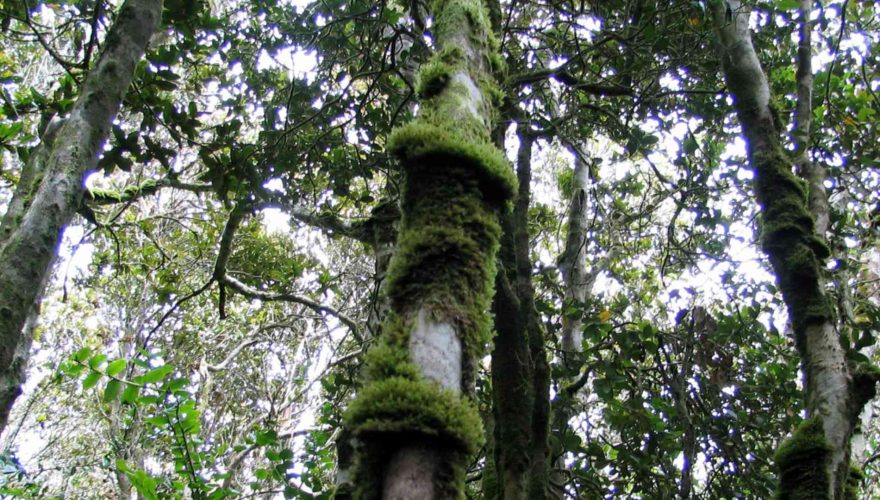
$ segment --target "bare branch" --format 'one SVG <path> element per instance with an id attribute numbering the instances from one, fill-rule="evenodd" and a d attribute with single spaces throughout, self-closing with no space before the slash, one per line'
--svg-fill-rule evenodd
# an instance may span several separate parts
<path id="1" fill-rule="evenodd" d="M 254 333 L 250 338 L 241 343 L 229 352 L 225 359 L 219 363 L 215 365 L 208 364 L 206 367 L 209 372 L 217 372 L 225 370 L 229 365 L 243 350 L 264 340 L 264 339 L 255 338 L 258 333 Z M 258 332 L 263 330 L 261 328 Z"/>
<path id="2" fill-rule="evenodd" d="M 224 275 L 220 280 L 223 283 L 240 294 L 252 299 L 257 299 L 268 302 L 276 302 L 281 301 L 301 304 L 319 313 L 324 313 L 332 315 L 336 317 L 352 331 L 359 340 L 360 338 L 357 323 L 351 318 L 332 307 L 324 305 L 307 297 L 290 293 L 271 293 L 262 291 L 254 288 L 228 275 Z"/>
<path id="3" fill-rule="evenodd" d="M 287 302 L 301 304 L 321 314 L 329 314 L 336 317 L 351 330 L 357 339 L 362 340 L 356 321 L 332 307 L 324 305 L 307 297 L 291 293 L 273 293 L 260 290 L 250 286 L 228 275 L 226 267 L 232 251 L 232 244 L 235 233 L 248 212 L 255 208 L 264 208 L 264 204 L 255 206 L 246 202 L 239 202 L 232 211 L 221 236 L 220 245 L 213 273 L 212 279 L 250 299 L 257 299 L 268 302 Z"/>
<path id="4" fill-rule="evenodd" d="M 559 82 L 576 90 L 579 90 L 589 94 L 600 96 L 630 96 L 634 95 L 633 89 L 614 85 L 604 85 L 588 83 L 582 81 L 566 70 L 557 68 L 558 69 L 545 69 L 513 76 L 506 83 L 511 86 L 519 86 L 546 80 L 551 78 Z"/>
<path id="5" fill-rule="evenodd" d="M 278 207 L 295 219 L 310 226 L 318 228 L 334 234 L 340 235 L 364 242 L 369 243 L 370 237 L 364 226 L 366 220 L 347 219 L 326 213 L 318 213 L 305 207 L 297 205 L 285 205 L 283 204 Z"/>

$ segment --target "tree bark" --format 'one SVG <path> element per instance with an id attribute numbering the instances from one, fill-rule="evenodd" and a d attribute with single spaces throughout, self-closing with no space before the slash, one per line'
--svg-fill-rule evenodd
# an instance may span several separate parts
<path id="1" fill-rule="evenodd" d="M 136 65 L 143 55 L 149 40 L 160 21 L 162 0 L 128 0 L 123 5 L 112 28 L 105 39 L 103 50 L 83 86 L 81 95 L 46 151 L 34 157 L 46 160 L 41 179 L 31 179 L 33 188 L 21 193 L 31 199 L 15 222 L 4 219 L 3 242 L 0 251 L 0 385 L 0 431 L 5 426 L 11 406 L 20 391 L 21 378 L 14 374 L 20 370 L 14 361 L 16 351 L 26 341 L 23 328 L 28 317 L 34 310 L 51 269 L 51 263 L 56 253 L 63 229 L 79 208 L 83 197 L 83 178 L 95 166 L 113 119 L 118 112 L 123 97 L 131 81 Z"/>
<path id="2" fill-rule="evenodd" d="M 570 202 L 567 220 L 568 226 L 563 254 L 557 260 L 564 287 L 564 300 L 566 305 L 583 305 L 590 293 L 596 277 L 594 273 L 589 272 L 587 264 L 586 243 L 588 238 L 587 234 L 589 170 L 580 153 L 574 151 L 574 170 L 571 184 L 572 198 Z M 582 350 L 583 336 L 581 314 L 570 316 L 563 311 L 561 341 L 563 352 L 563 359 L 568 368 L 579 369 L 573 361 Z"/>
<path id="3" fill-rule="evenodd" d="M 517 171 L 519 187 L 513 212 L 502 216 L 502 236 L 499 260 L 502 265 L 496 278 L 497 290 L 493 305 L 496 335 L 492 357 L 493 403 L 495 435 L 494 457 L 500 498 L 512 499 L 543 498 L 546 494 L 548 470 L 547 428 L 549 373 L 543 343 L 543 332 L 535 309 L 528 227 L 528 211 L 530 200 L 531 154 L 535 138 L 519 123 L 518 128 L 519 147 L 517 155 Z"/>
<path id="4" fill-rule="evenodd" d="M 871 398 L 876 377 L 869 374 L 859 376 L 854 384 L 824 290 L 822 262 L 830 253 L 822 238 L 816 235 L 816 222 L 809 208 L 810 190 L 792 173 L 793 163 L 781 145 L 782 127 L 771 104 L 769 86 L 753 46 L 749 29 L 749 12 L 736 0 L 710 2 L 724 75 L 734 100 L 734 106 L 746 140 L 749 164 L 755 173 L 755 191 L 761 214 L 762 230 L 761 241 L 776 276 L 793 325 L 796 346 L 800 356 L 805 377 L 806 407 L 810 417 L 798 431 L 779 448 L 776 465 L 780 468 L 779 493 L 782 498 L 842 498 L 849 471 L 850 439 L 855 419 L 866 400 Z M 807 111 L 799 111 L 801 124 Z"/>
<path id="5" fill-rule="evenodd" d="M 557 263 L 563 282 L 563 304 L 562 329 L 560 337 L 562 349 L 561 359 L 567 375 L 566 382 L 571 382 L 572 377 L 581 377 L 582 359 L 581 354 L 583 349 L 582 312 L 579 308 L 576 315 L 571 315 L 566 311 L 572 306 L 583 306 L 590 294 L 600 266 L 589 269 L 586 251 L 589 207 L 588 200 L 588 188 L 590 180 L 589 166 L 584 162 L 580 151 L 572 151 L 574 155 L 574 169 L 571 185 L 571 197 L 567 219 L 567 231 L 564 249 Z M 554 498 L 563 498 L 567 476 L 565 472 L 564 451 L 561 445 L 565 433 L 570 431 L 568 422 L 572 415 L 572 405 L 577 395 L 564 386 L 557 394 L 552 406 L 552 432 L 557 438 L 555 442 L 558 443 L 551 452 L 554 462 L 550 480 L 550 490 Z"/>
<path id="6" fill-rule="evenodd" d="M 811 0 L 800 0 L 799 10 L 800 14 L 799 37 L 796 60 L 797 64 L 796 74 L 797 100 L 794 116 L 795 120 L 792 136 L 792 141 L 795 146 L 794 158 L 801 177 L 807 181 L 809 188 L 809 207 L 815 222 L 815 231 L 817 236 L 824 239 L 830 223 L 830 209 L 824 184 L 826 173 L 824 168 L 810 159 L 810 144 L 812 117 L 813 72 L 812 67 L 812 43 Z"/>
<path id="7" fill-rule="evenodd" d="M 392 309 L 384 322 L 378 345 L 367 354 L 366 383 L 346 413 L 346 422 L 358 440 L 355 496 L 363 498 L 459 498 L 463 493 L 465 468 L 470 454 L 477 452 L 482 435 L 479 416 L 471 400 L 476 369 L 489 333 L 488 309 L 491 300 L 494 260 L 500 234 L 498 217 L 515 190 L 515 180 L 502 152 L 491 143 L 490 134 L 494 117 L 492 59 L 497 48 L 482 0 L 442 0 L 435 3 L 433 35 L 438 51 L 419 71 L 419 91 L 422 102 L 417 120 L 393 132 L 387 147 L 399 159 L 405 173 L 401 225 L 395 253 L 388 272 L 388 295 Z"/>

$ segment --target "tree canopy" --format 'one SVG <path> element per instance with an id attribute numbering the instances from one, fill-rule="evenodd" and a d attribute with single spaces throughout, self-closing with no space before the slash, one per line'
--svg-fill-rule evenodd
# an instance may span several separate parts
<path id="1" fill-rule="evenodd" d="M 880 325 L 880 136 L 880 10 L 870 2 L 843 0 L 701 1 L 321 0 L 0 0 L 0 427 L 0 495 L 18 498 L 366 498 L 406 498 L 420 489 L 402 478 L 422 475 L 437 498 L 872 498 L 880 495 L 880 428 L 875 420 L 876 333 Z"/>

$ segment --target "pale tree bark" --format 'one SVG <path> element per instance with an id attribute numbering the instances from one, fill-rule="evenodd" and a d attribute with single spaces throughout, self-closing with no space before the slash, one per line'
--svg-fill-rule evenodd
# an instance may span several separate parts
<path id="1" fill-rule="evenodd" d="M 438 51 L 420 70 L 418 87 L 422 101 L 417 120 L 393 132 L 387 148 L 399 158 L 405 173 L 401 225 L 395 254 L 389 268 L 387 289 L 392 311 L 384 321 L 379 343 L 367 355 L 367 381 L 345 416 L 359 442 L 355 497 L 409 499 L 416 498 L 459 498 L 463 493 L 465 469 L 482 436 L 479 415 L 471 400 L 476 369 L 490 330 L 488 312 L 494 275 L 494 258 L 500 234 L 498 215 L 514 193 L 515 180 L 502 152 L 491 143 L 495 89 L 491 66 L 497 46 L 489 28 L 487 14 L 482 0 L 441 0 L 434 3 L 433 38 Z"/>
<path id="2" fill-rule="evenodd" d="M 591 270 L 588 264 L 587 246 L 589 225 L 589 200 L 590 170 L 580 149 L 573 147 L 571 151 L 574 156 L 574 169 L 571 182 L 571 196 L 567 217 L 567 229 L 563 253 L 559 256 L 557 264 L 563 283 L 563 312 L 560 338 L 562 350 L 561 358 L 569 380 L 574 376 L 582 378 L 588 375 L 579 373 L 582 367 L 583 333 L 582 311 L 581 307 L 589 297 L 601 266 L 595 264 Z M 554 462 L 550 483 L 554 498 L 563 498 L 565 494 L 565 485 L 568 475 L 565 470 L 564 451 L 561 445 L 565 433 L 570 432 L 568 422 L 573 413 L 572 406 L 578 391 L 585 384 L 565 385 L 559 391 L 553 403 L 552 430 L 558 444 L 552 451 Z M 575 315 L 568 311 L 573 307 L 578 308 Z M 571 387 L 579 388 L 572 392 Z"/>
<path id="3" fill-rule="evenodd" d="M 102 52 L 83 85 L 80 97 L 51 141 L 47 141 L 33 156 L 42 166 L 25 166 L 25 172 L 36 172 L 28 181 L 28 189 L 17 190 L 18 199 L 9 204 L 17 211 L 14 217 L 4 217 L 0 250 L 0 431 L 5 426 L 11 406 L 20 392 L 24 360 L 16 360 L 16 353 L 22 345 L 29 342 L 23 329 L 29 315 L 33 314 L 50 271 L 64 227 L 80 207 L 83 197 L 83 178 L 95 166 L 111 125 L 133 76 L 136 65 L 143 55 L 149 40 L 160 21 L 162 0 L 128 0 L 122 6 L 105 40 Z"/>
<path id="4" fill-rule="evenodd" d="M 777 465 L 780 469 L 779 496 L 785 498 L 842 499 L 849 472 L 850 440 L 855 419 L 864 403 L 873 396 L 874 375 L 857 371 L 854 383 L 824 289 L 822 262 L 830 253 L 823 239 L 816 234 L 816 221 L 810 207 L 811 192 L 792 171 L 793 163 L 781 145 L 782 127 L 771 104 L 769 86 L 751 41 L 748 10 L 737 0 L 716 0 L 710 3 L 723 70 L 747 146 L 748 160 L 755 173 L 755 191 L 761 214 L 762 230 L 761 240 L 776 276 L 793 325 L 795 343 L 801 358 L 805 380 L 806 406 L 809 418 L 798 431 L 781 446 L 777 456 Z M 808 116 L 806 105 L 797 113 L 802 128 Z M 799 140 L 801 150 L 806 149 L 806 138 Z"/>
<path id="5" fill-rule="evenodd" d="M 558 258 L 558 267 L 563 281 L 565 305 L 583 305 L 590 294 L 597 275 L 598 266 L 591 271 L 588 265 L 587 252 L 589 207 L 588 198 L 590 179 L 590 171 L 580 151 L 574 151 L 574 169 L 571 184 L 572 198 L 570 202 L 567 218 L 567 230 L 563 254 Z M 572 368 L 580 368 L 577 366 L 571 366 L 582 350 L 583 334 L 582 314 L 573 315 L 563 314 L 562 323 L 561 340 L 564 362 Z"/>
<path id="6" fill-rule="evenodd" d="M 809 183 L 809 207 L 815 222 L 815 231 L 818 237 L 825 239 L 830 221 L 830 208 L 824 184 L 826 173 L 824 168 L 810 159 L 810 144 L 812 117 L 813 74 L 812 63 L 812 43 L 811 0 L 800 0 L 799 10 L 800 14 L 799 35 L 796 62 L 797 101 L 794 116 L 794 125 L 792 135 L 792 141 L 795 147 L 794 157 L 800 176 Z"/>
<path id="7" fill-rule="evenodd" d="M 814 24 L 811 20 L 812 0 L 800 0 L 798 9 L 800 17 L 798 32 L 799 36 L 796 62 L 797 66 L 796 73 L 797 97 L 792 138 L 795 149 L 794 156 L 799 175 L 807 182 L 808 190 L 809 208 L 815 222 L 815 234 L 824 240 L 828 235 L 831 217 L 831 210 L 824 182 L 827 174 L 823 166 L 811 160 L 810 156 L 813 87 L 812 48 L 812 29 Z M 865 459 L 865 439 L 861 429 L 870 421 L 872 409 L 862 395 L 862 401 L 858 397 L 850 403 L 853 411 L 851 436 L 850 459 L 852 466 L 848 474 L 851 489 L 846 491 L 856 490 L 862 478 L 861 465 Z M 838 293 L 837 307 L 840 326 L 853 323 L 850 282 L 851 274 L 847 266 L 841 266 L 835 271 L 832 282 Z M 863 386 L 862 393 L 872 396 L 875 392 L 874 379 L 870 373 L 861 373 L 857 370 L 854 376 L 854 384 Z"/>

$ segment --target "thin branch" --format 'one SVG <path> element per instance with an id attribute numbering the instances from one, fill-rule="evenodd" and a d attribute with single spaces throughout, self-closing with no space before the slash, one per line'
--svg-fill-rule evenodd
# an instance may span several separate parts
<path id="1" fill-rule="evenodd" d="M 336 317 L 352 331 L 356 338 L 361 339 L 357 324 L 354 320 L 333 307 L 324 305 L 307 297 L 290 293 L 271 293 L 262 291 L 249 286 L 228 275 L 222 276 L 222 282 L 230 288 L 247 297 L 253 299 L 258 299 L 267 302 L 277 302 L 281 301 L 301 304 L 319 313 L 324 313 L 332 315 Z"/>
<path id="2" fill-rule="evenodd" d="M 225 370 L 231 363 L 244 349 L 261 342 L 266 339 L 262 339 L 256 338 L 257 332 L 247 340 L 243 342 L 230 351 L 224 360 L 215 365 L 208 364 L 206 367 L 209 372 L 217 372 Z"/>
<path id="3" fill-rule="evenodd" d="M 196 297 L 208 289 L 213 284 L 215 280 L 212 279 L 205 283 L 203 286 L 178 300 L 160 319 L 154 327 L 150 331 L 145 338 L 142 347 L 146 349 L 152 336 L 162 325 L 167 319 L 173 313 L 184 303 Z"/>
<path id="4" fill-rule="evenodd" d="M 364 349 L 359 349 L 355 351 L 340 357 L 328 363 L 328 368 L 334 367 L 354 359 L 363 354 Z"/>
<path id="5" fill-rule="evenodd" d="M 799 9 L 800 13 L 799 34 L 797 53 L 796 83 L 797 87 L 797 99 L 792 139 L 795 149 L 796 161 L 803 167 L 804 162 L 808 161 L 809 140 L 811 129 L 813 80 L 811 39 L 812 41 L 812 25 L 810 18 L 812 0 L 800 0 Z"/>
<path id="6" fill-rule="evenodd" d="M 369 242 L 369 232 L 365 230 L 365 220 L 349 219 L 343 218 L 327 213 L 317 213 L 303 206 L 280 204 L 278 207 L 295 219 L 310 226 L 318 228 L 334 234 L 340 235 L 364 242 Z"/>
<path id="7" fill-rule="evenodd" d="M 96 0 L 90 25 L 91 31 L 90 39 L 84 53 L 83 62 L 83 67 L 88 68 L 90 64 L 92 54 L 98 42 L 98 27 L 104 4 L 103 0 Z"/>
<path id="8" fill-rule="evenodd" d="M 319 313 L 326 313 L 336 317 L 351 330 L 357 339 L 362 340 L 357 324 L 354 320 L 332 307 L 324 305 L 307 297 L 291 293 L 276 293 L 266 292 L 252 287 L 227 274 L 227 263 L 232 251 L 232 243 L 236 232 L 246 214 L 255 208 L 263 208 L 263 205 L 255 205 L 240 202 L 232 211 L 222 233 L 212 279 L 250 299 L 257 299 L 268 302 L 289 302 L 303 305 Z"/>
<path id="9" fill-rule="evenodd" d="M 511 86 L 519 86 L 546 80 L 551 78 L 574 89 L 582 91 L 589 94 L 600 96 L 630 96 L 634 95 L 633 89 L 614 85 L 603 85 L 584 82 L 579 79 L 566 70 L 557 68 L 555 69 L 546 69 L 513 76 L 506 83 Z"/>
<path id="10" fill-rule="evenodd" d="M 829 67 L 825 84 L 825 92 L 824 101 L 825 105 L 830 107 L 830 82 L 833 72 L 836 60 L 843 37 L 845 33 L 846 17 L 849 0 L 845 0 L 841 7 L 840 16 L 840 27 L 837 39 L 832 53 L 833 55 Z"/>

